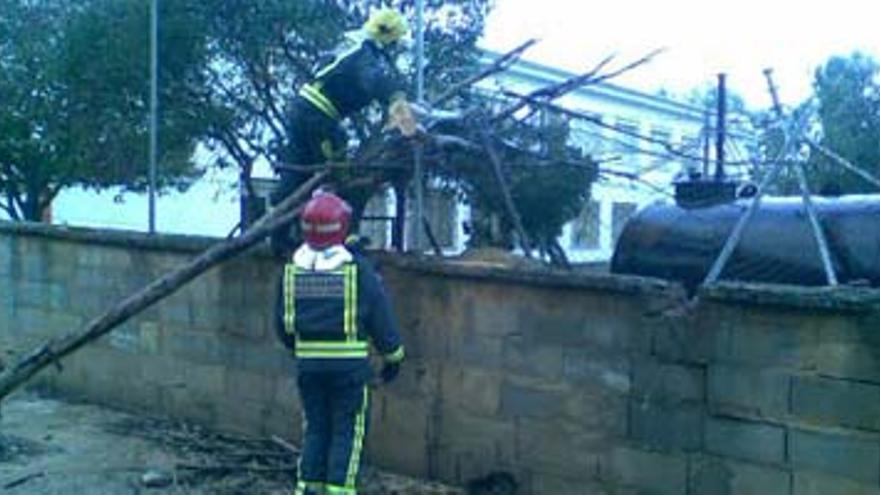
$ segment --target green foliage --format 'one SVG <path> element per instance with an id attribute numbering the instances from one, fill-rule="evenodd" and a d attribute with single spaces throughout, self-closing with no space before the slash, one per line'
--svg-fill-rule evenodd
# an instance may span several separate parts
<path id="1" fill-rule="evenodd" d="M 815 71 L 814 95 L 789 112 L 788 120 L 801 127 L 791 130 L 794 137 L 809 136 L 855 165 L 876 176 L 880 174 L 880 65 L 870 57 L 859 53 L 855 53 L 847 57 L 833 56 Z M 877 192 L 875 187 L 815 150 L 811 151 L 804 144 L 797 149 L 798 154 L 788 159 L 805 160 L 808 184 L 811 192 L 830 195 L 853 193 Z M 770 165 L 780 156 L 784 142 L 784 133 L 779 126 L 769 127 L 761 141 L 761 153 Z M 781 170 L 775 183 L 771 185 L 771 192 L 780 195 L 800 195 L 797 171 L 793 162 Z M 770 111 L 755 116 L 756 120 L 765 124 L 776 120 Z M 771 170 L 766 165 L 757 173 L 758 179 Z"/>
<path id="2" fill-rule="evenodd" d="M 598 166 L 592 159 L 570 143 L 570 128 L 568 118 L 544 110 L 522 119 L 492 125 L 489 140 L 497 153 L 501 173 L 510 189 L 511 197 L 520 215 L 525 232 L 536 248 L 549 256 L 556 247 L 556 238 L 561 235 L 563 226 L 579 214 L 590 195 L 590 186 L 597 176 Z M 489 246 L 514 248 L 512 220 L 506 208 L 492 161 L 483 154 L 460 152 L 447 157 L 431 169 L 435 177 L 448 188 L 456 192 L 461 200 L 470 203 L 475 209 L 470 247 Z M 482 115 L 491 115 L 508 102 L 477 93 L 471 95 L 470 105 L 479 105 L 483 108 Z M 475 129 L 490 129 L 490 123 L 480 122 L 471 125 Z M 479 143 L 485 136 L 469 136 L 473 142 Z M 459 128 L 458 133 L 468 133 Z"/>
<path id="3" fill-rule="evenodd" d="M 815 72 L 814 88 L 818 104 L 818 114 L 821 126 L 821 143 L 857 166 L 876 176 L 880 174 L 880 66 L 872 57 L 859 53 L 854 53 L 848 57 L 836 56 L 831 58 Z M 820 189 L 831 189 L 846 193 L 877 192 L 875 187 L 832 162 L 827 157 L 813 152 L 808 163 L 808 171 L 812 182 Z"/>
<path id="4" fill-rule="evenodd" d="M 141 189 L 146 184 L 149 86 L 148 4 L 135 0 L 0 0 L 0 31 L 3 35 L 0 81 L 3 109 L 0 115 L 0 208 L 16 219 L 39 220 L 43 212 L 60 189 L 71 184 L 99 188 L 117 185 Z M 202 61 L 198 40 L 186 40 L 186 22 L 170 23 L 162 35 L 179 41 L 165 54 L 169 62 L 163 68 L 162 144 L 164 152 L 160 178 L 162 184 L 184 187 L 198 174 L 190 162 L 195 143 L 205 124 L 180 80 L 190 83 Z"/>

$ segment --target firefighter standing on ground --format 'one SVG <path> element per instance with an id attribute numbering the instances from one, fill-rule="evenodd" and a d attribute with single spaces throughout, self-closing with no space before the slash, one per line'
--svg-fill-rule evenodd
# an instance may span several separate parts
<path id="1" fill-rule="evenodd" d="M 404 352 L 393 312 L 380 280 L 367 262 L 344 247 L 351 211 L 347 203 L 334 194 L 318 191 L 302 210 L 300 226 L 306 243 L 297 249 L 284 268 L 276 311 L 278 334 L 284 345 L 295 352 L 298 371 L 297 381 L 305 419 L 304 445 L 299 462 L 299 476 L 295 495 L 356 495 L 358 473 L 368 424 L 369 398 L 368 384 L 373 375 L 368 358 L 370 341 L 383 358 L 382 379 L 387 383 L 397 376 Z"/>
<path id="2" fill-rule="evenodd" d="M 346 133 L 341 124 L 342 120 L 366 107 L 375 101 L 388 105 L 388 126 L 397 128 L 406 136 L 413 136 L 418 128 L 412 110 L 406 98 L 403 79 L 395 67 L 393 56 L 409 29 L 406 20 L 395 10 L 386 8 L 373 12 L 361 30 L 363 39 L 352 49 L 339 56 L 329 65 L 318 71 L 314 80 L 302 87 L 293 103 L 287 118 L 288 146 L 281 155 L 287 165 L 303 166 L 320 164 L 329 161 L 344 161 L 347 142 Z M 280 169 L 280 185 L 273 194 L 272 203 L 277 204 L 302 184 L 311 174 L 289 169 Z M 275 233 L 272 238 L 273 249 L 279 256 L 289 251 L 290 243 L 287 228 Z"/>

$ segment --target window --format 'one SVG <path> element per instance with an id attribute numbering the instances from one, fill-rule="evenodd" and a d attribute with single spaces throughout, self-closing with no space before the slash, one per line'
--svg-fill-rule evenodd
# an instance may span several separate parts
<path id="1" fill-rule="evenodd" d="M 612 206 L 612 232 L 614 243 L 615 245 L 626 223 L 635 212 L 637 208 L 637 204 L 628 202 L 615 202 Z"/>
<path id="2" fill-rule="evenodd" d="M 605 150 L 604 145 L 603 128 L 594 123 L 577 119 L 571 122 L 571 134 L 573 143 L 581 149 L 583 153 L 589 155 L 595 159 L 601 159 L 601 155 Z M 602 122 L 602 116 L 599 114 L 584 112 L 589 117 L 600 123 Z"/>
<path id="3" fill-rule="evenodd" d="M 389 206 L 389 197 L 387 191 L 382 191 L 373 196 L 368 202 L 364 210 L 363 218 L 360 224 L 359 233 L 370 238 L 370 248 L 384 248 L 389 245 L 390 231 L 392 223 L 389 217 L 388 204 Z"/>
<path id="4" fill-rule="evenodd" d="M 448 191 L 428 188 L 424 192 L 424 215 L 427 220 L 432 234 L 441 248 L 446 249 L 455 248 L 457 225 L 457 204 L 454 194 Z M 407 204 L 407 229 L 410 240 L 414 228 L 421 227 L 421 223 L 417 224 L 415 217 L 415 198 L 409 197 Z M 427 232 L 422 231 L 423 248 L 430 248 L 431 246 Z"/>
<path id="5" fill-rule="evenodd" d="M 628 154 L 636 153 L 639 148 L 639 126 L 638 122 L 623 119 L 619 119 L 615 127 L 617 128 L 618 132 L 616 133 L 617 151 L 621 153 Z"/>
<path id="6" fill-rule="evenodd" d="M 677 160 L 669 152 L 668 148 L 671 144 L 672 133 L 670 129 L 657 127 L 651 130 L 651 148 L 652 152 L 650 169 L 655 170 L 672 170 L 671 165 Z"/>
<path id="7" fill-rule="evenodd" d="M 584 207 L 579 215 L 573 222 L 572 226 L 571 247 L 582 249 L 598 249 L 600 246 L 600 220 L 601 206 L 599 202 L 595 201 L 589 201 Z"/>
<path id="8" fill-rule="evenodd" d="M 683 136 L 680 150 L 683 156 L 681 159 L 682 164 L 686 171 L 696 171 L 700 169 L 702 160 L 703 150 L 703 138 L 699 135 Z"/>

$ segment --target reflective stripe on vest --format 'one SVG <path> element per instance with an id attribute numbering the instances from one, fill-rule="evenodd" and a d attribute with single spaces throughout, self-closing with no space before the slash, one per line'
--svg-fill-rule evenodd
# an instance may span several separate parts
<path id="1" fill-rule="evenodd" d="M 299 270 L 293 263 L 285 265 L 284 274 L 284 326 L 286 333 L 296 336 L 295 345 L 297 358 L 367 358 L 369 349 L 368 341 L 359 339 L 357 317 L 357 286 L 358 278 L 356 265 L 352 263 L 344 265 L 340 270 L 329 272 L 320 272 L 321 277 L 342 277 L 343 287 L 342 293 L 344 313 L 342 317 L 343 327 L 339 329 L 339 339 L 327 340 L 326 333 L 321 340 L 310 340 L 297 330 L 297 298 L 306 299 L 314 294 L 297 293 L 297 280 L 301 277 L 317 276 L 316 273 Z"/>
<path id="2" fill-rule="evenodd" d="M 303 98 L 308 101 L 329 117 L 335 120 L 341 120 L 341 115 L 336 107 L 322 92 L 319 84 L 306 84 L 299 90 L 299 95 Z"/>

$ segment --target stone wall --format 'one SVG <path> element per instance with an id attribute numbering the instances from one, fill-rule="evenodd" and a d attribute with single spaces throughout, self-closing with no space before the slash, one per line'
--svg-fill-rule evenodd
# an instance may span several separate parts
<path id="1" fill-rule="evenodd" d="M 399 381 L 375 391 L 367 460 L 397 471 L 459 483 L 495 471 L 513 472 L 526 494 L 872 494 L 880 492 L 880 293 L 864 289 L 805 289 L 720 285 L 687 302 L 678 286 L 642 279 L 503 268 L 488 264 L 382 257 L 378 259 L 401 321 L 409 357 Z M 299 438 L 300 420 L 291 361 L 275 339 L 269 320 L 277 270 L 259 249 L 207 273 L 181 291 L 40 376 L 39 383 L 70 394 L 121 408 L 188 419 L 230 430 Z M 61 229 L 0 223 L 0 341 L 7 361 L 49 337 L 77 328 L 132 291 L 188 260 L 212 240 Z"/>

